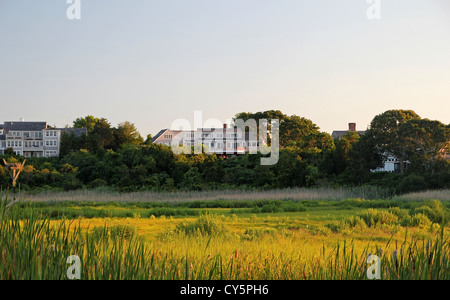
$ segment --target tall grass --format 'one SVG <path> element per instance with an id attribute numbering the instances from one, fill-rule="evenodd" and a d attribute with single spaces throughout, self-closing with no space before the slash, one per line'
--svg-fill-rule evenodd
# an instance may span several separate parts
<path id="1" fill-rule="evenodd" d="M 418 192 L 410 193 L 399 196 L 394 197 L 394 200 L 398 200 L 417 201 L 422 201 L 432 199 L 434 199 L 442 201 L 450 201 L 450 189 L 445 189 L 447 190 L 433 190 Z"/>
<path id="2" fill-rule="evenodd" d="M 172 241 L 162 241 L 158 244 L 147 243 L 138 236 L 133 228 L 104 226 L 84 231 L 77 222 L 66 220 L 51 223 L 47 218 L 41 219 L 33 212 L 25 218 L 21 218 L 17 207 L 6 208 L 7 199 L 3 199 L 0 209 L 0 279 L 66 279 L 67 265 L 66 260 L 69 256 L 78 255 L 81 261 L 81 279 L 111 280 L 134 279 L 170 280 L 179 279 L 203 280 L 270 279 L 280 280 L 293 279 L 367 279 L 367 253 L 376 253 L 380 247 L 370 244 L 363 249 L 357 248 L 353 242 L 341 242 L 332 247 L 324 244 L 321 252 L 304 254 L 298 244 L 298 235 L 284 231 L 267 233 L 245 241 L 246 248 L 242 249 L 233 248 L 241 237 L 224 230 L 224 218 L 210 215 L 179 227 L 172 234 Z M 394 245 L 389 242 L 384 246 L 384 254 L 380 254 L 381 260 L 382 279 L 450 279 L 450 246 L 442 228 L 431 240 L 406 239 L 401 245 Z M 279 244 L 283 251 L 272 251 L 274 244 Z M 223 249 L 225 243 L 230 251 Z M 393 255 L 395 249 L 397 254 Z"/>
<path id="3" fill-rule="evenodd" d="M 319 188 L 315 189 L 307 188 L 296 188 L 269 190 L 228 190 L 206 191 L 187 191 L 165 192 L 149 192 L 151 191 L 128 193 L 120 193 L 112 191 L 98 190 L 80 190 L 65 192 L 41 192 L 32 196 L 33 201 L 73 201 L 118 202 L 181 202 L 200 201 L 223 200 L 264 200 L 268 199 L 273 200 L 338 200 L 351 198 L 374 199 L 379 199 L 388 198 L 392 196 L 388 189 L 377 187 L 365 186 L 367 187 L 340 188 L 336 189 L 332 188 Z"/>

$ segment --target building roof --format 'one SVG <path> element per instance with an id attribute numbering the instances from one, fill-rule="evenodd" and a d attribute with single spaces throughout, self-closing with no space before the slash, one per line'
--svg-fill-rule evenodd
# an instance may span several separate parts
<path id="1" fill-rule="evenodd" d="M 155 135 L 152 139 L 152 142 L 156 141 L 162 134 L 168 130 L 169 129 L 164 129 L 162 130 Z"/>
<path id="2" fill-rule="evenodd" d="M 73 134 L 74 136 L 79 137 L 83 135 L 87 135 L 87 129 L 85 128 L 57 128 L 53 130 L 60 130 L 60 131 L 69 135 Z"/>
<path id="3" fill-rule="evenodd" d="M 5 130 L 8 131 L 12 131 L 10 130 L 17 131 L 40 131 L 47 128 L 47 122 L 32 122 L 12 121 L 8 121 L 3 124 Z"/>
<path id="4" fill-rule="evenodd" d="M 340 139 L 346 134 L 351 131 L 347 130 L 345 131 L 333 131 L 332 136 L 333 139 Z M 365 131 L 355 131 L 360 135 L 364 135 L 365 133 Z"/>

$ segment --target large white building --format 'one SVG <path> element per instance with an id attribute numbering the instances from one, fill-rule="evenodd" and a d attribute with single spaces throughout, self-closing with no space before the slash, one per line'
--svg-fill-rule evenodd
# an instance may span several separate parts
<path id="1" fill-rule="evenodd" d="M 258 142 L 256 138 L 251 140 L 248 133 L 242 132 L 242 130 L 238 128 L 228 128 L 225 124 L 222 128 L 200 128 L 196 130 L 179 130 L 163 129 L 158 134 L 153 137 L 152 142 L 169 146 L 175 141 L 176 144 L 181 146 L 194 147 L 201 145 L 205 146 L 206 152 L 211 153 L 230 155 L 235 154 L 243 154 L 252 151 L 256 152 L 258 149 Z"/>
<path id="2" fill-rule="evenodd" d="M 7 149 L 12 149 L 15 155 L 18 155 L 26 157 L 54 157 L 59 156 L 61 139 L 63 133 L 72 134 L 76 136 L 80 136 L 87 133 L 86 129 L 76 128 L 52 128 L 48 126 L 47 122 L 28 122 L 22 121 L 12 122 L 10 121 L 0 125 L 0 154 L 4 154 Z"/>

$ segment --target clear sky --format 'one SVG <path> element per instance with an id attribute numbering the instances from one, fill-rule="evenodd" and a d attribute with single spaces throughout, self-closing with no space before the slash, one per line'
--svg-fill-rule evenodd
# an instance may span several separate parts
<path id="1" fill-rule="evenodd" d="M 326 132 L 347 128 L 349 122 L 356 122 L 360 130 L 365 129 L 374 116 L 390 109 L 411 109 L 424 117 L 450 124 L 450 0 L 381 0 L 381 19 L 369 20 L 366 12 L 370 5 L 364 0 L 81 0 L 81 20 L 68 20 L 66 0 L 0 0 L 0 122 L 22 118 L 28 121 L 43 120 L 58 126 L 71 125 L 75 118 L 90 115 L 107 118 L 114 126 L 125 120 L 135 123 L 142 135 L 155 134 L 161 129 L 169 127 L 176 118 L 193 119 L 194 111 L 203 111 L 203 119 L 212 118 L 226 121 L 239 112 L 253 112 L 274 109 L 308 118 Z"/>

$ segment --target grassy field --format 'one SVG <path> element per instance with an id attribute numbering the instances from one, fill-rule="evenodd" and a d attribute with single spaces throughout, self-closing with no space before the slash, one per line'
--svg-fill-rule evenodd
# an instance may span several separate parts
<path id="1" fill-rule="evenodd" d="M 366 187 L 338 188 L 340 189 L 326 188 L 309 189 L 307 188 L 290 188 L 275 190 L 223 190 L 199 191 L 153 192 L 149 191 L 129 193 L 121 193 L 108 189 L 101 188 L 94 190 L 79 190 L 67 192 L 58 192 L 52 191 L 33 193 L 22 193 L 22 198 L 32 199 L 34 201 L 42 202 L 55 201 L 59 202 L 74 201 L 107 202 L 167 202 L 171 203 L 178 202 L 203 201 L 224 200 L 264 200 L 268 199 L 275 200 L 291 200 L 295 201 L 304 200 L 339 200 L 351 198 L 378 199 L 392 197 L 391 192 L 387 189 L 379 187 L 371 187 Z M 442 191 L 442 193 L 448 200 L 448 191 Z"/>
<path id="2" fill-rule="evenodd" d="M 448 190 L 435 193 L 433 198 L 407 195 L 401 198 L 364 200 L 360 198 L 324 199 L 274 197 L 269 193 L 267 198 L 251 196 L 249 201 L 239 197 L 207 199 L 185 195 L 188 200 L 164 201 L 157 199 L 133 201 L 131 195 L 124 195 L 125 201 L 108 200 L 96 201 L 90 198 L 60 201 L 54 195 L 17 204 L 11 208 L 2 207 L 0 225 L 1 260 L 0 279 L 66 279 L 67 259 L 70 255 L 78 255 L 82 263 L 82 279 L 251 279 L 275 280 L 320 279 L 367 279 L 367 257 L 371 254 L 381 257 L 382 279 L 450 279 L 450 260 L 449 227 L 443 225 L 449 214 Z"/>

